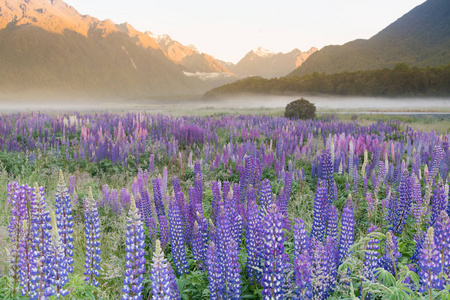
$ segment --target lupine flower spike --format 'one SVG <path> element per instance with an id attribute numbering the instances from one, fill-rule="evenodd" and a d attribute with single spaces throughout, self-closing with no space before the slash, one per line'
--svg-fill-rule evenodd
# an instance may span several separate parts
<path id="1" fill-rule="evenodd" d="M 73 227 L 73 221 L 71 199 L 67 189 L 66 185 L 62 171 L 60 169 L 59 175 L 59 179 L 56 191 L 55 205 L 56 209 L 57 227 L 64 249 L 64 253 L 68 267 L 67 272 L 72 273 L 73 269 L 72 265 L 74 261 L 73 260 Z"/>
<path id="2" fill-rule="evenodd" d="M 84 205 L 85 215 L 85 226 L 86 248 L 85 271 L 84 275 L 87 277 L 85 279 L 88 284 L 95 286 L 100 285 L 97 279 L 100 275 L 100 256 L 101 252 L 100 247 L 100 231 L 99 216 L 96 204 L 92 194 L 92 190 L 90 187 L 88 197 L 85 201 Z"/>
<path id="3" fill-rule="evenodd" d="M 175 275 L 171 266 L 164 257 L 164 254 L 161 248 L 161 244 L 159 240 L 156 240 L 155 246 L 155 250 L 153 255 L 153 259 L 151 273 L 150 277 L 152 282 L 151 286 L 152 294 L 153 295 L 152 299 L 158 300 L 175 299 L 181 299 L 177 286 L 173 284 L 175 279 Z"/>
<path id="4" fill-rule="evenodd" d="M 133 196 L 131 196 L 130 204 L 130 208 L 128 213 L 126 233 L 126 259 L 127 261 L 125 267 L 126 267 L 124 283 L 123 292 L 121 299 L 125 300 L 129 299 L 134 300 L 142 299 L 142 293 L 143 287 L 142 283 L 143 279 L 143 275 L 145 272 L 145 241 L 144 230 L 140 215 L 136 206 L 135 201 Z"/>

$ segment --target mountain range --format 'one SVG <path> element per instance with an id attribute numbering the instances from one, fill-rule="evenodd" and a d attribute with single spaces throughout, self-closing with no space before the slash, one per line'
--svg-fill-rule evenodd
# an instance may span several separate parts
<path id="1" fill-rule="evenodd" d="M 185 46 L 166 35 L 155 35 L 151 32 L 140 32 L 128 23 L 116 24 L 108 19 L 103 21 L 88 15 L 82 15 L 73 7 L 60 0 L 0 0 L 0 95 L 51 96 L 69 95 L 128 98 L 134 98 L 158 96 L 197 95 L 222 84 L 228 83 L 253 72 L 237 65 L 223 63 L 208 54 L 199 52 L 194 45 Z M 269 68 L 263 65 L 271 62 L 262 60 L 258 69 L 265 72 L 257 75 L 278 76 L 267 72 Z M 292 63 L 282 71 L 286 74 L 296 68 Z"/>
<path id="2" fill-rule="evenodd" d="M 295 49 L 287 53 L 274 53 L 261 47 L 259 47 L 252 50 L 248 53 L 236 64 L 222 62 L 225 66 L 239 77 L 260 76 L 266 78 L 270 78 L 284 76 L 304 63 L 309 56 L 318 50 L 317 48 L 313 47 L 304 53 L 298 49 Z"/>
<path id="3" fill-rule="evenodd" d="M 347 71 L 372 70 L 386 68 L 393 68 L 397 63 L 402 62 L 408 65 L 421 67 L 447 65 L 450 61 L 450 0 L 429 0 L 416 7 L 375 35 L 368 40 L 358 39 L 340 46 L 334 45 L 325 47 L 315 53 L 303 64 L 290 74 L 300 76 L 317 72 L 330 74 Z"/>

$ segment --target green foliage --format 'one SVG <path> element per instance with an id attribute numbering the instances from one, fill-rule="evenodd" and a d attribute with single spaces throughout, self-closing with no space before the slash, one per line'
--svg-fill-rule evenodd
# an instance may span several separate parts
<path id="1" fill-rule="evenodd" d="M 284 116 L 291 119 L 311 119 L 315 118 L 315 116 L 316 108 L 314 104 L 303 98 L 300 99 L 292 102 L 291 102 L 286 106 Z"/>
<path id="2" fill-rule="evenodd" d="M 403 63 L 399 63 L 392 69 L 382 69 L 366 71 L 348 72 L 337 73 L 328 75 L 325 73 L 315 73 L 304 75 L 301 77 L 296 76 L 267 79 L 256 77 L 249 78 L 216 88 L 206 93 L 204 98 L 211 98 L 242 93 L 271 94 L 283 95 L 288 94 L 297 94 L 300 92 L 309 92 L 342 95 L 377 96 L 416 96 L 420 95 L 429 96 L 446 96 L 450 95 L 450 64 L 439 67 L 427 67 L 421 68 L 415 67 L 411 68 Z"/>

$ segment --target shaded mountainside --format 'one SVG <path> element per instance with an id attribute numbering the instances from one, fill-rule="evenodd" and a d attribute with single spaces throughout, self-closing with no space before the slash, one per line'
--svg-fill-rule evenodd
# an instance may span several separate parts
<path id="1" fill-rule="evenodd" d="M 310 56 L 307 61 L 289 75 L 300 76 L 317 72 L 335 73 L 346 71 L 371 70 L 385 68 L 392 68 L 400 61 L 412 66 L 438 66 L 450 63 L 450 0 L 429 0 L 416 7 L 396 21 L 368 40 L 356 40 L 340 46 L 327 46 Z"/>
<path id="2" fill-rule="evenodd" d="M 346 72 L 330 74 L 320 73 L 314 73 L 310 75 L 305 75 L 301 77 L 295 76 L 289 76 L 271 79 L 266 79 L 259 77 L 251 77 L 226 85 L 211 90 L 202 97 L 205 99 L 210 99 L 225 98 L 242 94 L 263 94 L 286 95 L 294 95 L 305 92 L 312 93 L 358 96 L 450 96 L 450 64 L 442 67 L 412 68 L 403 63 L 399 63 L 392 70 L 386 69 L 352 72 Z"/>
<path id="3" fill-rule="evenodd" d="M 304 61 L 313 53 L 319 49 L 313 47 L 309 51 L 303 52 L 298 49 L 295 49 L 288 53 L 273 53 L 260 47 L 255 49 L 254 49 L 248 53 L 235 65 L 231 63 L 223 63 L 225 66 L 239 77 L 258 76 L 269 78 L 284 76 L 296 68 L 303 64 Z"/>
<path id="4" fill-rule="evenodd" d="M 186 76 L 183 68 L 168 58 L 155 39 L 136 30 L 127 23 L 118 25 L 108 20 L 102 21 L 89 16 L 82 16 L 73 8 L 58 0 L 28 0 L 8 1 L 2 0 L 0 4 L 0 78 L 0 92 L 12 94 L 17 93 L 41 93 L 56 96 L 60 93 L 71 93 L 75 95 L 96 96 L 139 97 L 169 95 L 197 94 L 211 87 L 199 79 Z"/>

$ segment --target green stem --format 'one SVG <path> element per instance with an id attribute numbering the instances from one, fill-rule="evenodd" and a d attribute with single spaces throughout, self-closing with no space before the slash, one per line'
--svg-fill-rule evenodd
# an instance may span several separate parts
<path id="1" fill-rule="evenodd" d="M 395 262 L 393 254 L 393 251 L 390 251 L 390 255 L 392 262 L 395 274 L 395 278 L 397 281 L 398 277 L 397 272 L 397 268 Z"/>

